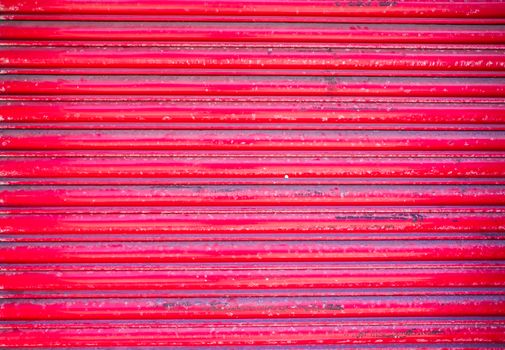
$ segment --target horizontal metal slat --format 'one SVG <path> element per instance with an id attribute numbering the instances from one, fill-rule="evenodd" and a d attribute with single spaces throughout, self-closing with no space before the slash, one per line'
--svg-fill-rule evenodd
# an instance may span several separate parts
<path id="1" fill-rule="evenodd" d="M 435 151 L 503 151 L 505 147 L 505 134 L 500 131 L 454 131 L 450 132 L 436 131 L 425 132 L 421 131 L 312 131 L 274 131 L 250 130 L 238 131 L 232 130 L 210 131 L 199 130 L 183 131 L 163 131 L 151 130 L 137 131 L 133 130 L 121 131 L 62 131 L 46 130 L 42 131 L 20 130 L 0 133 L 0 150 L 184 150 L 188 151 L 207 150 L 272 150 L 327 151 L 342 150 L 407 151 L 412 150 Z"/>
<path id="2" fill-rule="evenodd" d="M 408 291 L 403 288 L 425 288 L 410 292 L 422 294 L 433 292 L 437 294 L 437 287 L 503 287 L 505 283 L 505 266 L 488 267 L 478 265 L 456 267 L 440 263 L 430 268 L 422 268 L 415 265 L 397 266 L 392 263 L 388 269 L 372 265 L 345 270 L 311 264 L 298 264 L 288 269 L 263 267 L 262 266 L 250 267 L 246 264 L 240 269 L 232 266 L 221 266 L 217 265 L 213 268 L 184 271 L 180 268 L 175 270 L 159 271 L 149 269 L 137 271 L 121 271 L 121 265 L 110 270 L 94 271 L 56 271 L 52 272 L 30 271 L 16 272 L 15 268 L 4 267 L 0 273 L 0 282 L 9 292 L 20 291 L 63 291 L 67 290 L 116 291 L 156 290 L 162 293 L 177 290 L 217 290 L 226 295 L 230 289 L 249 290 L 251 294 L 282 294 L 284 289 L 293 289 L 285 293 L 293 294 L 332 293 L 307 290 L 304 292 L 296 289 L 307 288 L 313 289 L 330 288 L 337 294 L 345 294 L 345 290 L 335 290 L 339 288 L 371 289 L 378 288 L 377 294 L 397 294 Z M 262 291 L 257 289 L 279 289 L 270 292 Z M 367 295 L 367 290 L 352 292 Z"/>
<path id="3" fill-rule="evenodd" d="M 38 21 L 0 22 L 0 36 L 4 40 L 87 40 L 100 41 L 104 39 L 114 41 L 160 41 L 235 42 L 271 42 L 358 43 L 407 43 L 430 44 L 444 43 L 451 44 L 505 44 L 504 25 L 445 25 L 373 24 L 361 25 L 357 24 L 279 23 L 228 23 L 224 25 L 217 23 L 193 22 L 167 22 L 104 22 Z"/>
<path id="4" fill-rule="evenodd" d="M 368 186 L 352 185 L 333 186 L 327 185 L 315 185 L 310 187 L 297 185 L 277 186 L 203 186 L 126 186 L 119 188 L 111 186 L 89 186 L 85 187 L 65 186 L 53 186 L 49 188 L 29 186 L 19 188 L 0 186 L 4 206 L 167 206 L 270 206 L 274 205 L 295 206 L 346 205 L 505 205 L 505 186 L 499 185 L 464 186 L 432 185 L 413 186 L 405 185 L 372 185 Z"/>
<path id="5" fill-rule="evenodd" d="M 465 260 L 503 260 L 505 256 L 505 242 L 496 240 L 490 241 L 469 240 L 465 241 L 351 241 L 347 242 L 323 241 L 249 242 L 174 242 L 140 243 L 134 242 L 112 243 L 4 243 L 0 245 L 1 263 L 61 263 L 65 262 L 121 263 L 156 262 L 254 262 L 263 261 L 267 262 L 282 261 L 382 261 Z"/>
<path id="6" fill-rule="evenodd" d="M 139 158 L 177 159 L 192 158 L 230 158 L 234 159 L 263 158 L 278 158 L 282 157 L 287 159 L 306 158 L 312 158 L 325 159 L 340 158 L 344 159 L 349 158 L 379 159 L 384 158 L 402 159 L 406 158 L 421 159 L 427 158 L 431 159 L 444 158 L 485 158 L 496 159 L 505 158 L 505 151 L 457 151 L 417 150 L 413 151 L 383 150 L 375 150 L 320 150 L 312 151 L 300 150 L 296 151 L 288 150 L 170 150 L 1 150 L 0 159 L 9 158 L 31 158 L 31 157 L 56 159 L 61 158 L 85 158 L 96 157 L 96 159 L 125 157 L 134 159 Z"/>
<path id="7" fill-rule="evenodd" d="M 181 319 L 257 318 L 268 317 L 272 318 L 341 317 L 403 317 L 422 316 L 427 317 L 454 316 L 503 316 L 505 312 L 505 296 L 476 296 L 386 297 L 304 297 L 274 298 L 270 297 L 252 298 L 239 297 L 229 298 L 183 298 L 159 300 L 139 299 L 92 299 L 56 300 L 58 299 L 30 301 L 25 300 L 0 302 L 0 317 L 5 320 L 40 320 L 105 319 Z"/>
<path id="8" fill-rule="evenodd" d="M 334 123 L 383 123 L 387 125 L 395 123 L 414 124 L 436 124 L 449 123 L 472 124 L 505 123 L 502 104 L 481 104 L 473 103 L 469 105 L 452 104 L 396 103 L 383 104 L 373 103 L 338 103 L 312 102 L 308 101 L 296 104 L 283 102 L 268 103 L 262 102 L 237 103 L 227 102 L 205 102 L 114 102 L 79 102 L 4 102 L 0 104 L 1 108 L 0 114 L 4 123 L 17 122 L 46 123 L 55 122 L 108 122 L 127 123 L 131 122 L 162 123 L 175 127 L 177 123 L 234 123 L 243 127 L 248 124 L 255 125 L 261 123 L 280 123 L 287 128 L 290 123 L 325 123 L 320 127 L 326 127 Z"/>
<path id="9" fill-rule="evenodd" d="M 295 158 L 291 159 L 275 158 L 250 158 L 246 159 L 220 158 L 187 158 L 175 160 L 164 158 L 136 158 L 133 165 L 130 158 L 72 158 L 44 159 L 23 157 L 25 158 L 0 158 L 1 173 L 3 177 L 23 177 L 27 178 L 50 177 L 94 177 L 135 178 L 139 177 L 196 178 L 271 178 L 279 177 L 288 179 L 294 177 L 307 178 L 361 177 L 378 177 L 449 178 L 468 177 L 472 178 L 495 177 L 505 177 L 505 165 L 503 159 L 484 158 L 456 159 L 439 158 L 433 159 L 398 159 L 384 158 L 378 159 L 328 158 Z"/>
<path id="10" fill-rule="evenodd" d="M 281 15 L 302 17 L 307 16 L 360 16 L 373 17 L 377 16 L 400 17 L 429 17 L 456 18 L 463 17 L 486 18 L 501 17 L 505 16 L 505 7 L 502 1 L 453 1 L 450 6 L 433 0 L 396 2 L 392 1 L 373 2 L 320 0 L 316 1 L 287 1 L 283 0 L 265 1 L 242 0 L 238 1 L 222 0 L 202 0 L 190 1 L 180 0 L 168 2 L 158 0 L 140 1 L 124 0 L 108 3 L 106 7 L 100 1 L 89 1 L 84 3 L 74 0 L 39 0 L 36 5 L 31 3 L 19 3 L 13 0 L 2 0 L 2 11 L 6 13 L 33 13 L 42 14 L 46 13 L 77 14 L 114 14 L 157 15 L 161 14 L 178 15 L 214 15 L 219 14 L 224 16 L 235 15 L 246 16 L 250 15 L 261 16 Z"/>
<path id="11" fill-rule="evenodd" d="M 386 239 L 388 232 L 495 232 L 505 231 L 505 213 L 464 213 L 446 211 L 442 213 L 405 212 L 379 213 L 371 211 L 362 213 L 343 213 L 305 212 L 301 211 L 287 212 L 272 210 L 268 213 L 252 213 L 230 212 L 222 210 L 211 213 L 199 213 L 189 212 L 157 214 L 140 213 L 116 214 L 87 213 L 73 214 L 20 214 L 0 217 L 0 223 L 4 226 L 3 233 L 8 234 L 109 234 L 164 234 L 178 234 L 259 233 L 276 233 L 280 234 L 295 233 L 348 233 L 383 232 Z"/>
<path id="12" fill-rule="evenodd" d="M 134 290 L 130 289 L 126 290 L 44 290 L 8 291 L 1 295 L 0 299 L 17 299 L 21 300 L 44 299 L 49 301 L 53 299 L 65 300 L 70 299 L 95 299 L 112 298 L 116 299 L 145 298 L 154 299 L 171 298 L 222 298 L 245 297 L 250 298 L 273 297 L 277 298 L 300 297 L 358 297 L 405 296 L 409 297 L 422 296 L 430 297 L 453 296 L 501 296 L 505 295 L 502 287 L 454 287 L 450 288 L 430 287 L 419 287 L 415 288 L 368 288 L 364 289 L 346 288 L 307 288 L 285 289 L 280 288 L 270 289 L 215 289 L 211 290 L 185 289 L 176 289 L 170 290 L 164 289 Z M 346 318 L 338 318 L 341 320 Z"/>
<path id="13" fill-rule="evenodd" d="M 486 51 L 483 57 L 483 53 L 470 50 L 418 50 L 314 49 L 292 49 L 194 48 L 150 48 L 132 47 L 110 48 L 44 48 L 10 47 L 0 49 L 0 66 L 7 68 L 72 68 L 81 67 L 90 68 L 94 67 L 121 68 L 183 68 L 258 69 L 262 70 L 275 68 L 305 70 L 310 69 L 348 69 L 353 70 L 366 69 L 370 70 L 393 69 L 397 75 L 399 70 L 477 70 L 494 71 L 505 70 L 505 59 L 503 51 Z"/>
<path id="14" fill-rule="evenodd" d="M 28 80 L 25 75 L 0 77 L 0 89 L 5 94 L 91 95 L 95 94 L 116 95 L 215 95 L 256 96 L 266 95 L 279 96 L 387 96 L 468 97 L 505 97 L 505 78 L 426 78 L 372 77 L 296 77 L 248 76 L 244 77 L 220 76 L 199 77 L 195 76 L 112 76 L 108 77 L 94 76 L 79 77 L 50 75 L 44 76 L 32 76 Z"/>
<path id="15" fill-rule="evenodd" d="M 28 324 L 21 322 L 6 323 L 7 330 L 1 338 L 7 346 L 15 346 L 21 344 L 28 346 L 107 346 L 192 345 L 196 346 L 229 345 L 302 344 L 306 348 L 308 344 L 316 342 L 324 344 L 362 344 L 357 348 L 362 348 L 363 344 L 381 342 L 393 347 L 400 341 L 409 345 L 399 347 L 411 349 L 419 337 L 435 343 L 459 346 L 457 342 L 472 342 L 476 339 L 484 339 L 485 343 L 504 341 L 504 322 L 501 318 L 486 320 L 480 318 L 458 319 L 437 318 L 431 319 L 398 319 L 394 320 L 374 319 L 340 321 L 311 319 L 303 320 L 260 321 L 254 320 L 246 322 L 238 320 L 216 321 L 203 323 L 195 321 L 170 321 L 141 323 L 129 321 L 109 322 L 82 322 L 45 323 L 41 326 L 33 321 Z M 432 349 L 433 344 L 423 344 L 422 347 Z M 460 347 L 466 349 L 473 344 Z"/>
<path id="16" fill-rule="evenodd" d="M 435 78 L 439 77 L 456 78 L 499 78 L 505 76 L 505 71 L 494 71 L 476 70 L 478 71 L 460 70 L 439 71 L 435 70 L 401 70 L 397 72 L 390 70 L 354 70 L 308 69 L 303 70 L 291 69 L 266 69 L 262 70 L 254 69 L 235 69 L 231 70 L 224 68 L 209 69 L 199 68 L 163 68 L 159 69 L 151 68 L 4 68 L 2 73 L 12 75 L 107 75 L 113 76 L 132 75 L 138 75 L 155 76 L 159 75 L 170 76 L 178 76 L 185 74 L 192 76 L 221 76 L 225 75 L 230 76 L 319 76 L 328 77 L 351 76 L 392 77 L 431 77 Z"/>
<path id="17" fill-rule="evenodd" d="M 232 242 L 258 242 L 301 241 L 305 242 L 312 241 L 393 241 L 397 240 L 406 241 L 419 241 L 428 240 L 441 241 L 452 240 L 456 241 L 471 240 L 505 240 L 505 237 L 502 232 L 484 232 L 480 231 L 470 232 L 389 232 L 381 233 L 373 232 L 329 233 L 275 233 L 225 233 L 199 234 L 189 233 L 185 234 L 159 233 L 108 234 L 98 233 L 83 236 L 82 234 L 67 234 L 61 235 L 48 233 L 44 235 L 38 234 L 5 234 L 1 237 L 3 242 L 21 243 L 42 242 L 52 243 L 69 242 L 101 242 L 105 243 L 116 242 Z"/>

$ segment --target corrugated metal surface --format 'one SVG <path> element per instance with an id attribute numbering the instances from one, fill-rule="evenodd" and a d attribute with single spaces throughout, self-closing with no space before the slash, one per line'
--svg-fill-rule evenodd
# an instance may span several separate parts
<path id="1" fill-rule="evenodd" d="M 505 3 L 501 1 L 375 1 L 195 0 L 161 1 L 0 0 L 4 21 L 0 23 L 1 107 L 1 260 L 0 346 L 7 348 L 106 348 L 150 349 L 176 346 L 199 347 L 308 348 L 396 348 L 451 349 L 501 348 L 505 340 Z"/>

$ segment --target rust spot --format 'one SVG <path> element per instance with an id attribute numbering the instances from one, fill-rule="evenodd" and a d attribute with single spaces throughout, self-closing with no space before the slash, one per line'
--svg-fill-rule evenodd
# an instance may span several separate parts
<path id="1" fill-rule="evenodd" d="M 344 306 L 340 304 L 336 304 L 332 303 L 325 305 L 325 307 L 326 310 L 331 310 L 342 311 L 344 310 Z"/>

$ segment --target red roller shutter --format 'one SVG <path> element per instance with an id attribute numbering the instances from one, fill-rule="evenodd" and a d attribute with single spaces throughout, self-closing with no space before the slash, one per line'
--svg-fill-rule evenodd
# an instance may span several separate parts
<path id="1" fill-rule="evenodd" d="M 211 347 L 265 349 L 343 348 L 450 349 L 501 348 L 505 342 L 505 1 L 462 1 L 136 0 L 0 0 L 1 132 L 0 348 L 107 348 L 138 349 Z"/>

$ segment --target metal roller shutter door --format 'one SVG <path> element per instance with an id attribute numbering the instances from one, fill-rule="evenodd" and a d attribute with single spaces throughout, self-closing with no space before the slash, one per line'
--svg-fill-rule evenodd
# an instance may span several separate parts
<path id="1" fill-rule="evenodd" d="M 259 349 L 350 348 L 441 349 L 501 348 L 505 339 L 505 161 L 505 3 L 501 1 L 394 1 L 126 0 L 104 1 L 52 0 L 24 1 L 0 0 L 1 132 L 0 346 L 4 348 L 204 348 L 212 346 Z"/>

